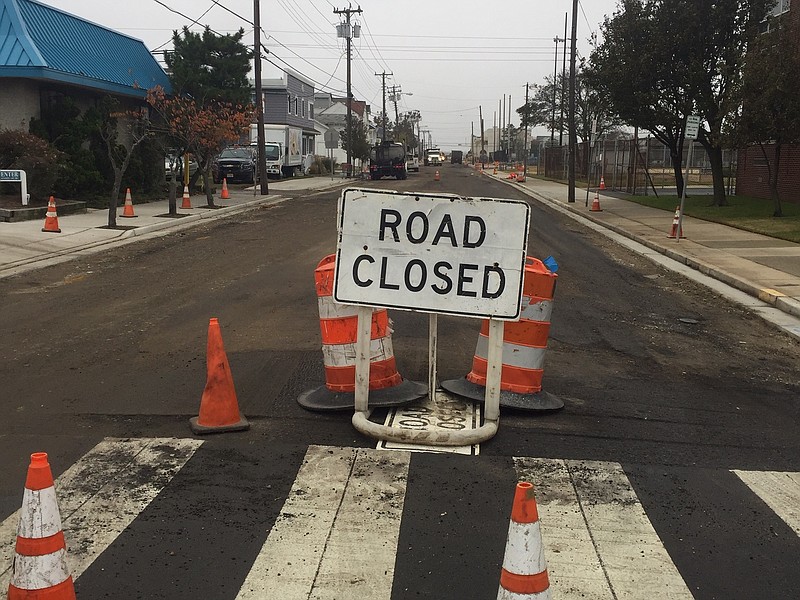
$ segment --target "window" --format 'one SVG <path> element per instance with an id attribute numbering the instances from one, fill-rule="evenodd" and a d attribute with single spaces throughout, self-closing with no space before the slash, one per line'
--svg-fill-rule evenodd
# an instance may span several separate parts
<path id="1" fill-rule="evenodd" d="M 290 94 L 287 95 L 288 101 L 287 110 L 287 114 L 291 114 L 292 110 L 292 99 Z"/>
<path id="2" fill-rule="evenodd" d="M 314 105 L 313 103 L 309 103 L 309 118 L 313 120 L 314 118 Z"/>
<path id="3" fill-rule="evenodd" d="M 295 97 L 294 104 L 294 113 L 295 115 L 299 115 L 299 98 Z"/>

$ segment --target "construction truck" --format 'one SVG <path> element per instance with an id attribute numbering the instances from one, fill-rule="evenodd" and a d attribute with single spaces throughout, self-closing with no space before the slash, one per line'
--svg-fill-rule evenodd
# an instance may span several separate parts
<path id="1" fill-rule="evenodd" d="M 431 148 L 426 151 L 425 160 L 425 165 L 437 166 L 441 166 L 443 160 L 441 150 L 438 148 Z"/>
<path id="2" fill-rule="evenodd" d="M 392 176 L 399 180 L 403 180 L 407 178 L 406 162 L 406 153 L 402 144 L 390 141 L 386 141 L 373 147 L 370 153 L 370 175 L 372 180 L 377 180 L 385 176 Z"/>
<path id="3" fill-rule="evenodd" d="M 451 153 L 450 160 L 451 164 L 462 164 L 463 162 L 463 151 L 453 150 Z"/>

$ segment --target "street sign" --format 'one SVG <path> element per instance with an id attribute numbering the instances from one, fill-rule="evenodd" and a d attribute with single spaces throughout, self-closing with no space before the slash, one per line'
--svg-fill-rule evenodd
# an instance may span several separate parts
<path id="1" fill-rule="evenodd" d="M 364 189 L 345 189 L 340 197 L 337 254 L 333 298 L 340 303 L 516 321 L 519 316 L 531 208 L 525 202 L 503 199 L 477 198 Z"/>
<path id="2" fill-rule="evenodd" d="M 700 117 L 696 115 L 689 115 L 686 117 L 685 138 L 693 140 L 697 139 L 699 130 L 700 122 Z"/>
<path id="3" fill-rule="evenodd" d="M 339 147 L 339 133 L 334 129 L 329 129 L 324 133 L 324 137 L 325 145 L 326 149 L 335 149 Z"/>

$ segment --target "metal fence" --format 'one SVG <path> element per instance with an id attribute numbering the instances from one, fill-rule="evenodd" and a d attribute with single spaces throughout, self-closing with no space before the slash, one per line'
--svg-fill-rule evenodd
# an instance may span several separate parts
<path id="1" fill-rule="evenodd" d="M 578 144 L 576 150 L 576 180 L 586 185 L 588 172 L 590 176 L 589 186 L 598 186 L 603 178 L 606 189 L 640 195 L 645 195 L 675 188 L 675 177 L 668 147 L 649 136 L 641 138 L 601 140 L 587 148 L 586 142 Z M 568 180 L 569 146 L 542 146 L 539 150 L 536 168 L 538 174 L 555 179 Z M 695 140 L 691 154 L 693 163 L 689 167 L 688 181 L 690 186 L 712 186 L 711 168 L 705 149 Z M 726 183 L 730 194 L 735 188 L 736 150 L 724 150 L 723 155 Z M 684 146 L 682 167 L 685 178 L 690 142 L 686 142 Z"/>

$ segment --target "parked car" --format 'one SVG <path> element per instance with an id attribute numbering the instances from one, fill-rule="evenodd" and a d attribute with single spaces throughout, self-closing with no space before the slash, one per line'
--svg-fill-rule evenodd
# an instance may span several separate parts
<path id="1" fill-rule="evenodd" d="M 255 183 L 256 161 L 253 151 L 248 147 L 236 147 L 225 148 L 215 159 L 212 164 L 212 174 L 214 183 L 221 183 L 224 177 L 228 183 Z"/>
<path id="2" fill-rule="evenodd" d="M 183 155 L 178 154 L 171 150 L 164 158 L 165 174 L 165 178 L 168 182 L 171 178 L 173 173 L 177 175 L 177 180 L 179 181 L 183 180 L 183 174 L 185 162 Z M 190 157 L 189 164 L 189 174 L 191 178 L 198 169 L 199 165 L 196 160 Z"/>

